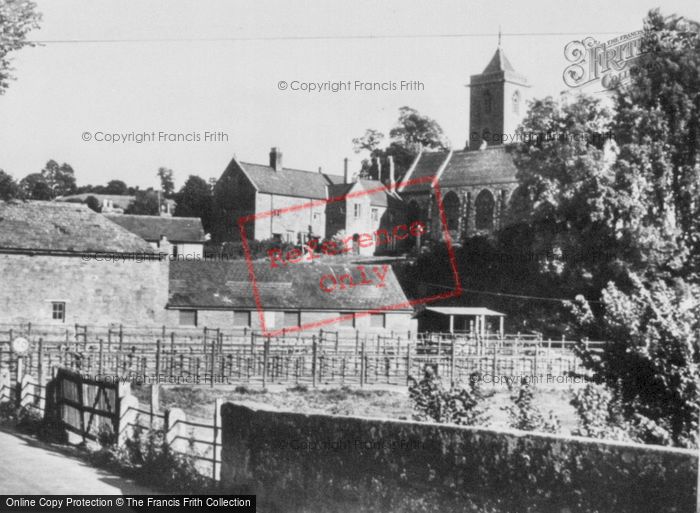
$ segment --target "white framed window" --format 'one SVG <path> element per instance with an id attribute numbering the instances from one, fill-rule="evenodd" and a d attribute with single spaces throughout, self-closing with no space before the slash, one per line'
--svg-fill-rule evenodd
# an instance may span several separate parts
<path id="1" fill-rule="evenodd" d="M 354 217 L 356 218 L 360 218 L 361 216 L 361 206 L 359 203 L 355 203 L 357 204 L 354 204 Z"/>
<path id="2" fill-rule="evenodd" d="M 371 213 L 371 218 L 373 222 L 377 222 L 379 219 L 379 209 L 377 208 L 372 208 Z"/>
<path id="3" fill-rule="evenodd" d="M 52 302 L 52 319 L 58 321 L 65 322 L 66 312 L 66 302 Z"/>

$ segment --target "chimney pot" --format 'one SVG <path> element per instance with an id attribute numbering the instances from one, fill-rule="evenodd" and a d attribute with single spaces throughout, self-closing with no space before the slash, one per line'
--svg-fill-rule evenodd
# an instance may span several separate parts
<path id="1" fill-rule="evenodd" d="M 282 152 L 276 147 L 272 147 L 270 151 L 269 157 L 270 165 L 276 172 L 282 170 Z"/>
<path id="2" fill-rule="evenodd" d="M 382 181 L 382 170 L 381 161 L 379 157 L 376 157 L 375 162 L 376 162 L 377 172 L 377 180 Z"/>

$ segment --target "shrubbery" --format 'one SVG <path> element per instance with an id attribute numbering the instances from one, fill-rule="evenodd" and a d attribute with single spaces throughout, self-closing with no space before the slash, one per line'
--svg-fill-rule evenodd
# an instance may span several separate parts
<path id="1" fill-rule="evenodd" d="M 419 381 L 411 377 L 409 387 L 409 395 L 417 412 L 415 416 L 416 420 L 428 420 L 440 423 L 450 423 L 462 425 L 483 425 L 489 420 L 480 404 L 485 399 L 477 379 L 471 379 L 469 389 L 446 388 L 438 376 L 434 367 L 426 365 L 424 377 Z"/>

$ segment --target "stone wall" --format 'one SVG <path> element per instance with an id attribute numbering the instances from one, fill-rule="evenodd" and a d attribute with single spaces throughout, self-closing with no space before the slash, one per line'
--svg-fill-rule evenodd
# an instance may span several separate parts
<path id="1" fill-rule="evenodd" d="M 227 402 L 222 408 L 223 443 L 222 454 L 222 481 L 225 491 L 255 493 L 267 511 L 304 512 L 461 512 L 465 511 L 561 513 L 596 512 L 601 513 L 694 512 L 698 462 L 697 451 L 618 443 L 580 438 L 411 422 L 277 412 Z"/>
<path id="2" fill-rule="evenodd" d="M 126 325 L 163 323 L 168 295 L 168 260 L 145 260 L 141 261 L 112 259 L 112 254 L 99 261 L 92 255 L 78 256 L 31 255 L 27 254 L 0 254 L 0 322 L 29 322 L 43 324 L 98 324 L 121 323 Z M 65 322 L 52 320 L 52 302 L 65 302 Z"/>

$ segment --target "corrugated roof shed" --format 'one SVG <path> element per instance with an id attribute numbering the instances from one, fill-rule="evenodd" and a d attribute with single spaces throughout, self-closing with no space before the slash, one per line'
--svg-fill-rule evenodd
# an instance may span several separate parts
<path id="1" fill-rule="evenodd" d="M 84 253 L 102 252 L 117 253 L 153 253 L 150 245 L 141 238 L 110 221 L 82 204 L 41 201 L 0 201 L 0 249 L 50 251 Z"/>

